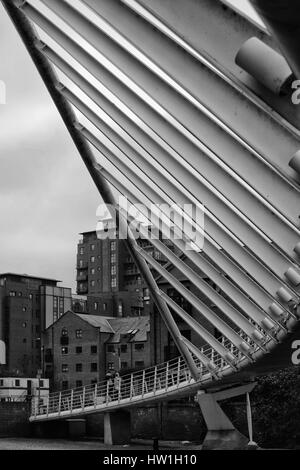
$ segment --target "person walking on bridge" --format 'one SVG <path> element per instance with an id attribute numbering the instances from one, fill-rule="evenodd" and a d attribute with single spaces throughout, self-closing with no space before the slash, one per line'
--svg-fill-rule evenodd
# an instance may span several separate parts
<path id="1" fill-rule="evenodd" d="M 114 397 L 115 401 L 119 396 L 121 399 L 121 380 L 122 380 L 118 372 L 116 372 L 114 379 Z"/>

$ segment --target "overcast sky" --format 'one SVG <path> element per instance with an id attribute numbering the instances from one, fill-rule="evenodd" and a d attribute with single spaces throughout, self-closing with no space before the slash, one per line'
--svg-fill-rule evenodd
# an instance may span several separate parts
<path id="1" fill-rule="evenodd" d="M 14 272 L 53 277 L 62 280 L 64 285 L 74 287 L 75 281 L 76 246 L 79 232 L 96 228 L 96 208 L 100 201 L 92 181 L 83 165 L 45 88 L 14 28 L 8 19 L 2 5 L 0 6 L 0 79 L 6 83 L 7 90 L 6 105 L 0 105 L 0 272 Z"/>
<path id="2" fill-rule="evenodd" d="M 100 201 L 98 194 L 50 98 L 23 45 L 0 3 L 0 80 L 5 82 L 7 89 L 6 106 L 0 103 L 0 273 L 7 272 L 25 273 L 60 279 L 65 286 L 75 287 L 76 246 L 79 232 L 94 229 L 96 225 L 96 209 Z M 247 2 L 243 0 L 232 0 L 239 6 Z"/>

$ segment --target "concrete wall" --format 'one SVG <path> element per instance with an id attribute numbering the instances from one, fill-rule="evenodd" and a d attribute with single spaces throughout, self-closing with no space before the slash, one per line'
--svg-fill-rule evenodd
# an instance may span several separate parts
<path id="1" fill-rule="evenodd" d="M 28 419 L 30 412 L 30 403 L 20 403 L 6 402 L 4 403 L 0 402 L 0 437 L 10 436 L 19 437 L 29 437 L 31 434 L 31 426 Z"/>
<path id="2" fill-rule="evenodd" d="M 190 403 L 175 404 L 169 403 L 164 403 L 160 405 L 138 408 L 132 411 L 131 430 L 131 438 L 149 438 L 156 437 L 167 440 L 179 440 L 202 441 L 206 432 L 206 427 L 201 414 L 200 409 L 198 404 Z"/>
<path id="3" fill-rule="evenodd" d="M 131 411 L 131 438 L 150 439 L 154 437 L 167 440 L 179 440 L 202 441 L 206 432 L 206 428 L 200 410 L 199 405 L 192 403 L 175 404 L 169 403 L 165 403 L 161 405 L 150 405 L 146 407 L 138 408 Z M 87 416 L 86 432 L 88 436 L 98 437 L 103 437 L 103 413 Z"/>

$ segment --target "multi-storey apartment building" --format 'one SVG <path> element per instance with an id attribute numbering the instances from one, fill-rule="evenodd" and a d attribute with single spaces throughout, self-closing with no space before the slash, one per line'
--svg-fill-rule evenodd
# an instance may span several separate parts
<path id="1" fill-rule="evenodd" d="M 100 238 L 96 231 L 81 233 L 82 237 L 79 241 L 77 255 L 77 293 L 87 295 L 88 311 L 93 314 L 108 315 L 121 317 L 132 316 L 149 315 L 152 307 L 152 303 L 149 295 L 149 291 L 143 280 L 141 275 L 128 251 L 124 240 L 116 238 L 114 239 L 110 236 Z M 140 240 L 139 243 L 155 257 L 162 262 L 165 261 L 147 240 Z M 109 228 L 113 233 L 117 233 L 114 228 Z"/>
<path id="2" fill-rule="evenodd" d="M 5 364 L 0 367 L 0 372 L 7 374 L 13 373 L 29 377 L 35 377 L 38 370 L 42 368 L 42 353 L 41 332 L 71 308 L 71 289 L 56 286 L 59 281 L 50 279 L 20 274 L 6 273 L 0 275 L 0 340 L 5 343 Z"/>

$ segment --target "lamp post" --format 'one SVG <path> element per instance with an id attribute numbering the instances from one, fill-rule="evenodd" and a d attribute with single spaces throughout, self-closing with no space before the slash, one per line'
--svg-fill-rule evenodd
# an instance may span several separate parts
<path id="1" fill-rule="evenodd" d="M 39 413 L 40 403 L 40 391 L 41 393 L 40 386 L 40 381 L 42 374 L 42 370 L 40 369 L 37 370 L 38 387 L 38 404 L 37 408 Z"/>

